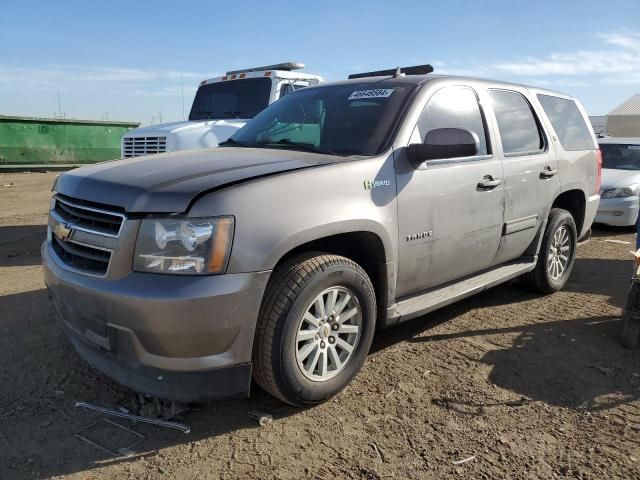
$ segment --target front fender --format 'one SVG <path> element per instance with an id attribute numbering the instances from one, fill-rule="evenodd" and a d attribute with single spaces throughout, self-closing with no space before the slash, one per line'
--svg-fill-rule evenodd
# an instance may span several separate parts
<path id="1" fill-rule="evenodd" d="M 372 233 L 378 237 L 383 245 L 385 261 L 390 261 L 394 258 L 393 249 L 393 245 L 385 228 L 379 223 L 369 219 L 353 219 L 343 221 L 328 223 L 297 232 L 281 240 L 265 258 L 265 269 L 271 269 L 275 267 L 281 258 L 294 249 L 307 243 L 340 234 L 360 232 Z"/>

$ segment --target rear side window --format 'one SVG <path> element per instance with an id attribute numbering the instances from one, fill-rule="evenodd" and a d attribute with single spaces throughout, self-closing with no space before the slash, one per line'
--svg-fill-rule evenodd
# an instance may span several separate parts
<path id="1" fill-rule="evenodd" d="M 283 97 L 288 94 L 301 88 L 304 88 L 306 85 L 287 83 L 281 86 L 279 98 Z"/>
<path id="2" fill-rule="evenodd" d="M 593 150 L 595 147 L 590 130 L 585 121 L 575 102 L 571 100 L 548 95 L 539 94 L 538 98 L 556 133 L 563 148 L 568 151 L 585 150 Z"/>
<path id="3" fill-rule="evenodd" d="M 513 91 L 501 90 L 489 90 L 501 138 L 503 150 L 506 155 L 536 153 L 542 150 L 544 145 L 539 126 L 530 104 L 522 94 Z"/>
<path id="4" fill-rule="evenodd" d="M 446 87 L 439 90 L 431 97 L 422 113 L 417 125 L 421 140 L 424 142 L 428 132 L 435 129 L 444 128 L 462 128 L 476 134 L 479 139 L 479 146 L 478 155 L 484 155 L 488 153 L 484 122 L 475 92 L 469 87 Z"/>

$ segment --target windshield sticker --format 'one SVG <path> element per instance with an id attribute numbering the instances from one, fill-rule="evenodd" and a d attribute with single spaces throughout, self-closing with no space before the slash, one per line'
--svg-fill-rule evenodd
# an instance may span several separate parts
<path id="1" fill-rule="evenodd" d="M 640 150 L 640 145 L 629 145 L 627 148 L 629 149 L 636 150 Z"/>
<path id="2" fill-rule="evenodd" d="M 352 100 L 370 98 L 388 98 L 394 91 L 394 89 L 372 89 L 366 90 L 354 91 L 348 98 L 348 100 Z"/>

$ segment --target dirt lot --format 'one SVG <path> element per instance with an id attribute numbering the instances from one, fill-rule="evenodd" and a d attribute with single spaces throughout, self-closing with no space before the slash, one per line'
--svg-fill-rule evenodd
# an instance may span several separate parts
<path id="1" fill-rule="evenodd" d="M 619 345 L 620 318 L 631 268 L 628 242 L 634 242 L 632 230 L 598 229 L 593 239 L 581 246 L 572 279 L 565 291 L 545 298 L 535 295 L 516 283 L 501 286 L 458 304 L 378 335 L 367 363 L 352 385 L 334 400 L 311 410 L 298 410 L 283 405 L 255 387 L 250 400 L 206 405 L 183 418 L 193 428 L 189 435 L 142 425 L 133 427 L 146 436 L 133 458 L 113 458 L 73 436 L 99 418 L 95 414 L 73 408 L 76 400 L 112 405 L 130 393 L 81 361 L 63 335 L 48 300 L 41 273 L 39 247 L 44 235 L 49 189 L 55 174 L 0 174 L 0 441 L 0 479 L 61 477 L 78 479 L 129 478 L 205 478 L 458 478 L 640 478 L 640 351 L 627 351 Z M 98 426 L 92 437 L 117 447 L 132 441 Z M 256 409 L 273 413 L 274 423 L 259 428 L 246 412 Z M 475 455 L 463 465 L 453 463 Z"/>

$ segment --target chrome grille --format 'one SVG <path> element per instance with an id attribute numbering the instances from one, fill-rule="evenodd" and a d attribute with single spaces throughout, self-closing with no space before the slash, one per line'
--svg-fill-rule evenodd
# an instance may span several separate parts
<path id="1" fill-rule="evenodd" d="M 107 273 L 111 255 L 110 251 L 89 246 L 71 241 L 63 241 L 52 235 L 52 245 L 53 249 L 63 263 L 74 269 L 94 275 L 103 276 Z"/>
<path id="2" fill-rule="evenodd" d="M 75 229 L 112 237 L 117 237 L 124 221 L 125 215 L 118 213 L 104 210 L 91 206 L 83 205 L 76 201 L 71 200 L 56 194 L 55 203 L 53 210 L 67 223 L 71 224 Z"/>
<path id="3" fill-rule="evenodd" d="M 73 270 L 87 275 L 98 276 L 106 276 L 116 243 L 126 219 L 124 213 L 106 209 L 92 203 L 56 194 L 53 199 L 50 212 L 49 231 L 48 236 L 52 250 L 63 264 Z"/>
<path id="4" fill-rule="evenodd" d="M 122 143 L 122 157 L 127 158 L 166 152 L 166 136 L 135 137 L 131 136 L 129 137 L 124 137 Z"/>

